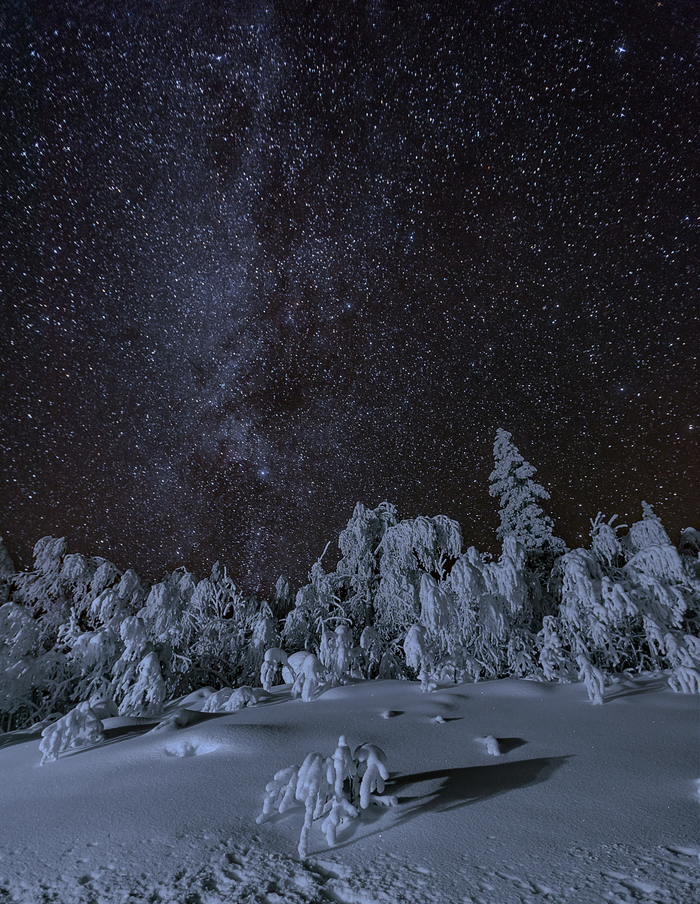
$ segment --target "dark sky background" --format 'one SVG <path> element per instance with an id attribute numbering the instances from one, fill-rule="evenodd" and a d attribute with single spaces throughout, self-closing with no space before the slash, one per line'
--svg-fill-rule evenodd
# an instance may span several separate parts
<path id="1" fill-rule="evenodd" d="M 394 501 L 402 518 L 443 513 L 460 521 L 466 543 L 496 552 L 497 502 L 487 495 L 495 429 L 506 428 L 549 492 L 556 531 L 571 547 L 588 543 L 589 520 L 600 510 L 630 522 L 640 517 L 642 499 L 654 504 L 675 541 L 685 526 L 699 527 L 700 169 L 699 4 L 651 0 L 522 0 L 518 2 L 228 2 L 173 0 L 49 3 L 5 0 L 0 9 L 1 369 L 0 530 L 17 564 L 29 566 L 33 544 L 44 535 L 67 536 L 70 550 L 105 556 L 152 579 L 183 563 L 203 577 L 218 558 L 246 589 L 268 592 L 281 571 L 302 582 L 312 562 L 345 525 L 356 502 Z"/>

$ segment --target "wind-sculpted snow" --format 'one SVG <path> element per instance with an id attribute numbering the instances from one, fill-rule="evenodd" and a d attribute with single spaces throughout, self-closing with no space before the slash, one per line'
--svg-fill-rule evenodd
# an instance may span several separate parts
<path id="1" fill-rule="evenodd" d="M 697 827 L 698 748 L 696 699 L 670 691 L 664 675 L 618 676 L 608 688 L 605 706 L 589 707 L 584 686 L 510 680 L 442 686 L 424 695 L 415 682 L 367 681 L 334 687 L 308 703 L 291 700 L 290 687 L 274 687 L 267 699 L 233 713 L 203 713 L 211 687 L 167 703 L 171 731 L 148 731 L 154 723 L 145 717 L 104 718 L 104 744 L 68 749 L 51 765 L 38 770 L 40 737 L 25 733 L 0 735 L 0 811 L 0 901 L 16 904 L 90 904 L 115 901 L 186 902 L 348 902 L 366 904 L 531 904 L 539 899 L 557 904 L 695 904 L 700 893 Z M 290 807 L 271 808 L 271 817 L 256 827 L 267 779 L 287 763 L 300 763 L 315 749 L 302 784 L 307 793 L 300 802 L 285 775 Z M 318 803 L 328 793 L 331 806 L 312 823 L 304 862 L 295 853 L 308 802 Z M 369 806 L 360 819 L 349 808 L 361 810 L 363 781 L 372 800 L 382 793 L 396 798 L 391 808 Z M 369 767 L 360 780 L 353 772 L 363 761 Z M 364 741 L 354 751 L 348 738 Z M 376 751 L 388 753 L 388 766 Z"/>

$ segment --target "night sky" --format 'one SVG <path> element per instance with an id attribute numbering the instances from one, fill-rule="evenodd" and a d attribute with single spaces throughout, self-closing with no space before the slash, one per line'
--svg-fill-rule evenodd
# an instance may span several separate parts
<path id="1" fill-rule="evenodd" d="M 683 526 L 699 527 L 700 172 L 699 9 L 695 0 L 522 0 L 518 2 L 204 2 L 26 2 L 5 0 L 0 11 L 0 368 L 1 374 L 0 531 L 17 564 L 29 566 L 33 544 L 43 535 L 67 536 L 69 550 L 104 556 L 153 580 L 183 563 L 203 577 L 217 558 L 249 590 L 267 593 L 282 571 L 300 583 L 328 540 L 335 542 L 358 500 L 373 508 L 387 498 L 403 518 L 444 513 L 461 523 L 466 544 L 496 552 L 497 501 L 487 495 L 495 430 L 506 428 L 552 497 L 546 508 L 569 547 L 588 543 L 589 519 L 599 511 L 638 521 L 643 499 L 655 505 L 674 541 Z"/>

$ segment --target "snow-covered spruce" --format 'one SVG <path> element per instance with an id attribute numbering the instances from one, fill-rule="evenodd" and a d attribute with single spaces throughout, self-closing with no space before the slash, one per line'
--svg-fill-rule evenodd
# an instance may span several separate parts
<path id="1" fill-rule="evenodd" d="M 298 848 L 300 858 L 305 859 L 308 853 L 309 837 L 313 822 L 325 816 L 321 827 L 330 846 L 336 845 L 338 832 L 351 820 L 356 818 L 373 803 L 389 806 L 397 804 L 395 796 L 382 794 L 389 775 L 384 752 L 377 745 L 361 744 L 352 755 L 345 736 L 341 735 L 333 756 L 325 758 L 319 753 L 308 754 L 301 766 L 287 767 L 277 772 L 272 781 L 267 784 L 262 813 L 257 818 L 258 824 L 264 823 L 274 812 L 285 813 L 297 800 L 305 805 L 305 815 Z"/>

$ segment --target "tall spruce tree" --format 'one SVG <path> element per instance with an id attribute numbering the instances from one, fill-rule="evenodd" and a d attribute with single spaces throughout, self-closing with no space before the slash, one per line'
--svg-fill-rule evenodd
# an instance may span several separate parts
<path id="1" fill-rule="evenodd" d="M 567 551 L 564 542 L 553 535 L 553 521 L 544 512 L 537 500 L 549 500 L 549 494 L 540 484 L 531 479 L 537 469 L 524 459 L 513 442 L 511 434 L 499 428 L 496 433 L 494 448 L 494 469 L 490 476 L 490 496 L 500 497 L 500 525 L 497 530 L 497 536 L 501 541 L 508 536 L 513 536 L 524 545 L 532 566 L 545 559 L 550 561 Z"/>

